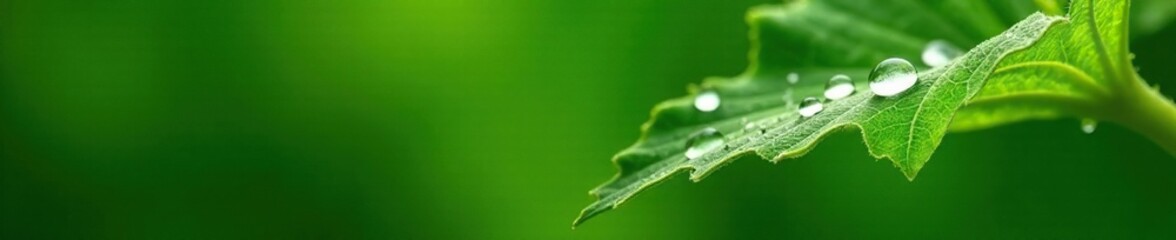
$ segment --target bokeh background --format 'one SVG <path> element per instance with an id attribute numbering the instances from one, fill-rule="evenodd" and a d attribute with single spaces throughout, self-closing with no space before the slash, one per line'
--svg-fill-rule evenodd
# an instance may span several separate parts
<path id="1" fill-rule="evenodd" d="M 736 75 L 746 64 L 745 10 L 768 0 L 704 1 L 633 0 L 575 1 L 290 1 L 268 0 L 242 1 L 27 1 L 0 2 L 0 238 L 231 239 L 293 238 L 350 239 L 663 239 L 1009 237 L 1123 238 L 1176 236 L 1176 159 L 1138 135 L 1107 123 L 1090 135 L 1080 132 L 1078 120 L 1038 121 L 948 136 L 917 180 L 910 183 L 887 162 L 873 161 L 855 132 L 836 133 L 803 158 L 774 165 L 755 157 L 742 158 L 699 184 L 677 177 L 572 231 L 569 223 L 592 199 L 585 192 L 616 174 L 609 157 L 635 140 L 654 103 L 685 94 L 685 85 L 713 75 Z M 1176 28 L 1132 40 L 1142 75 L 1162 87 L 1176 83 L 1172 43 Z"/>

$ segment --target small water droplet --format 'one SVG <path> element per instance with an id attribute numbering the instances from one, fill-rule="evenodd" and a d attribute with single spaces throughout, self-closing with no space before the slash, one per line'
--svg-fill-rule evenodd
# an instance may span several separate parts
<path id="1" fill-rule="evenodd" d="M 798 83 L 799 79 L 799 75 L 797 73 L 793 72 L 791 73 L 789 73 L 786 78 L 788 83 L 793 84 L 794 84 Z"/>
<path id="2" fill-rule="evenodd" d="M 1093 133 L 1096 130 L 1098 122 L 1092 119 L 1082 119 L 1081 122 L 1081 128 L 1084 133 L 1089 134 Z"/>
<path id="3" fill-rule="evenodd" d="M 744 123 L 744 130 L 747 131 L 752 131 L 756 129 L 757 128 L 757 124 L 754 122 L 746 122 L 748 123 Z"/>
<path id="4" fill-rule="evenodd" d="M 825 98 L 831 100 L 838 100 L 853 94 L 855 91 L 851 77 L 841 74 L 833 76 L 827 83 L 824 93 Z"/>
<path id="5" fill-rule="evenodd" d="M 694 100 L 694 105 L 697 110 L 704 112 L 711 112 L 715 110 L 719 107 L 720 103 L 720 98 L 718 94 L 713 91 L 706 91 L 697 95 Z"/>
<path id="6" fill-rule="evenodd" d="M 897 58 L 889 58 L 879 63 L 871 72 L 869 76 L 869 85 L 873 93 L 878 96 L 889 97 L 899 95 L 914 86 L 918 78 L 917 73 L 913 65 L 905 59 Z"/>
<path id="7" fill-rule="evenodd" d="M 688 159 L 693 160 L 726 145 L 723 134 L 713 128 L 706 128 L 692 135 L 687 142 L 688 149 L 686 150 L 685 155 Z"/>
<path id="8" fill-rule="evenodd" d="M 808 97 L 802 100 L 800 107 L 798 109 L 799 114 L 804 117 L 810 117 L 822 111 L 823 109 L 823 105 L 819 99 L 815 97 Z"/>
<path id="9" fill-rule="evenodd" d="M 952 60 L 963 54 L 963 52 L 948 42 L 943 40 L 933 40 L 927 44 L 922 54 L 922 59 L 927 66 L 933 67 L 940 67 L 948 65 Z"/>

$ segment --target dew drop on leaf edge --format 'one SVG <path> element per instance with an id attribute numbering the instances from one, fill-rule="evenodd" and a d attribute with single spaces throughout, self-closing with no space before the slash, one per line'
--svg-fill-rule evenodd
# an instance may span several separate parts
<path id="1" fill-rule="evenodd" d="M 720 106 L 721 100 L 718 94 L 713 91 L 706 91 L 697 95 L 694 100 L 694 107 L 698 110 L 704 112 L 711 112 L 715 110 Z"/>
<path id="2" fill-rule="evenodd" d="M 941 40 L 933 40 L 926 45 L 921 56 L 923 61 L 926 65 L 934 68 L 937 67 L 942 67 L 948 65 L 953 60 L 963 54 L 963 52 L 947 41 Z"/>
<path id="3" fill-rule="evenodd" d="M 1081 122 L 1081 129 L 1084 133 L 1088 134 L 1092 134 L 1097 128 L 1097 126 L 1098 122 L 1092 119 L 1082 119 Z"/>
<path id="4" fill-rule="evenodd" d="M 696 159 L 717 149 L 726 147 L 724 135 L 714 128 L 708 127 L 690 136 L 687 142 L 687 149 L 685 153 L 686 158 L 690 160 Z"/>
<path id="5" fill-rule="evenodd" d="M 828 100 L 837 100 L 852 95 L 855 91 L 855 89 L 851 78 L 843 74 L 839 74 L 832 77 L 827 83 L 825 88 L 824 95 Z"/>
<path id="6" fill-rule="evenodd" d="M 748 123 L 744 123 L 744 130 L 749 132 L 754 130 L 757 129 L 757 124 L 756 126 L 755 122 L 746 122 Z"/>
<path id="7" fill-rule="evenodd" d="M 908 90 L 916 84 L 918 76 L 915 68 L 909 61 L 899 58 L 890 58 L 880 62 L 871 72 L 868 79 L 871 91 L 876 95 L 884 97 L 890 97 L 899 95 Z"/>
<path id="8" fill-rule="evenodd" d="M 802 116 L 807 118 L 815 115 L 823 110 L 823 105 L 819 99 L 815 97 L 806 97 L 801 103 L 798 109 L 798 113 Z"/>

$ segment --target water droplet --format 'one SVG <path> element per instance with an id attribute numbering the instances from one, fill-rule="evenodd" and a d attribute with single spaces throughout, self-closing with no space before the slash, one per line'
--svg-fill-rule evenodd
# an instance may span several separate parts
<path id="1" fill-rule="evenodd" d="M 688 149 L 686 150 L 685 155 L 688 159 L 693 160 L 726 145 L 723 134 L 713 128 L 706 128 L 699 132 L 692 134 L 687 143 Z"/>
<path id="2" fill-rule="evenodd" d="M 855 91 L 852 80 L 851 78 L 843 74 L 839 74 L 834 76 L 827 82 L 824 94 L 825 97 L 830 100 L 838 100 L 853 94 Z"/>
<path id="3" fill-rule="evenodd" d="M 869 85 L 873 93 L 878 96 L 889 97 L 899 95 L 914 86 L 918 78 L 917 73 L 913 65 L 905 59 L 897 58 L 889 58 L 879 63 L 871 72 L 869 76 Z"/>
<path id="4" fill-rule="evenodd" d="M 807 97 L 802 101 L 798 110 L 799 114 L 804 117 L 810 117 L 822 111 L 823 109 L 823 105 L 819 99 L 814 97 Z"/>
<path id="5" fill-rule="evenodd" d="M 748 123 L 744 123 L 744 130 L 747 131 L 752 131 L 756 129 L 757 127 L 757 126 L 755 122 L 746 122 Z"/>
<path id="6" fill-rule="evenodd" d="M 1092 119 L 1082 119 L 1081 122 L 1081 128 L 1084 133 L 1089 134 L 1093 133 L 1096 130 L 1098 122 Z"/>
<path id="7" fill-rule="evenodd" d="M 943 40 L 933 40 L 927 44 L 922 54 L 922 59 L 927 66 L 933 67 L 940 67 L 948 65 L 952 60 L 963 54 L 963 52 L 948 42 Z"/>
<path id="8" fill-rule="evenodd" d="M 797 73 L 793 72 L 791 73 L 789 73 L 786 78 L 788 83 L 793 84 L 794 84 L 798 83 L 799 79 L 799 75 Z"/>
<path id="9" fill-rule="evenodd" d="M 706 91 L 697 95 L 694 100 L 694 105 L 697 110 L 704 112 L 711 112 L 715 110 L 719 107 L 720 103 L 720 98 L 716 92 L 710 91 Z"/>

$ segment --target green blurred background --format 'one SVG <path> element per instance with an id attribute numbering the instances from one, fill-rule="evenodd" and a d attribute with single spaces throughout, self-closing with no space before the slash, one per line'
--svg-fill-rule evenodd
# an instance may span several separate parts
<path id="1" fill-rule="evenodd" d="M 1081 133 L 1077 120 L 1030 122 L 982 131 L 949 135 L 917 181 L 909 182 L 887 162 L 872 161 L 856 132 L 837 133 L 804 158 L 774 165 L 754 157 L 743 158 L 696 185 L 679 176 L 572 231 L 569 223 L 592 199 L 585 192 L 616 174 L 609 157 L 635 140 L 654 103 L 685 94 L 685 85 L 712 75 L 736 75 L 746 64 L 745 9 L 768 0 L 708 1 L 624 0 L 584 1 L 226 1 L 14 1 L 0 2 L 0 238 L 233 239 L 281 238 L 372 239 L 657 239 L 812 238 L 1033 237 L 1093 238 L 1176 237 L 1176 160 L 1140 136 L 1108 123 L 1090 135 Z M 1160 86 L 1176 83 L 1172 44 L 1176 28 L 1132 40 L 1142 75 Z"/>

